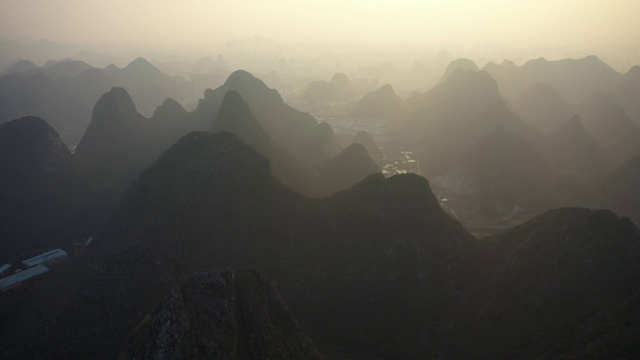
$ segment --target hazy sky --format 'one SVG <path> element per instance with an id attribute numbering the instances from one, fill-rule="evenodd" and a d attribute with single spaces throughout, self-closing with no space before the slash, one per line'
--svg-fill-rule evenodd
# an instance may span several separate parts
<path id="1" fill-rule="evenodd" d="M 375 0 L 98 0 L 0 0 L 0 37 L 25 37 L 58 41 L 86 43 L 146 43 L 153 46 L 196 45 L 213 44 L 257 34 L 277 40 L 319 40 L 437 42 L 456 42 L 517 43 L 523 40 L 527 45 L 542 46 L 571 46 L 599 49 L 612 46 L 636 46 L 640 36 L 640 0 Z"/>

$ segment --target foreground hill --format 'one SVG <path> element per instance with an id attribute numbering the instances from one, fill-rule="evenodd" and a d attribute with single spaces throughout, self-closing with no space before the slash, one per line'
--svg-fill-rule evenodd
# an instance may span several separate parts
<path id="1" fill-rule="evenodd" d="M 599 211 L 571 208 L 550 211 L 516 228 L 493 236 L 483 241 L 491 266 L 487 280 L 487 292 L 475 315 L 466 317 L 460 329 L 462 347 L 451 346 L 452 357 L 469 357 L 484 359 L 509 358 L 553 358 L 568 359 L 591 358 L 635 358 L 640 351 L 637 340 L 640 333 L 640 287 L 634 279 L 640 272 L 640 231 L 632 222 L 605 210 Z"/>
<path id="2" fill-rule="evenodd" d="M 14 310 L 3 314 L 0 341 L 3 359 L 42 358 L 53 353 L 64 358 L 114 358 L 125 348 L 131 356 L 226 353 L 232 347 L 255 354 L 316 354 L 271 287 L 261 276 L 244 272 L 235 274 L 230 288 L 230 273 L 198 275 L 185 283 L 179 279 L 205 268 L 230 266 L 237 269 L 257 268 L 267 273 L 309 337 L 326 353 L 341 358 L 403 358 L 468 357 L 488 359 L 526 356 L 564 358 L 606 354 L 637 356 L 638 283 L 634 280 L 640 275 L 640 231 L 631 222 L 608 211 L 565 209 L 551 211 L 513 229 L 478 241 L 443 211 L 425 179 L 409 174 L 387 178 L 374 174 L 350 188 L 323 199 L 313 199 L 295 193 L 275 178 L 267 159 L 230 132 L 196 132 L 185 135 L 136 180 L 85 256 L 72 259 L 38 281 L 0 298 L 1 307 Z M 206 312 L 220 300 L 232 298 L 233 312 Z M 219 323 L 216 316 L 224 316 L 229 322 Z M 224 333 L 228 341 L 217 342 Z"/>
<path id="3" fill-rule="evenodd" d="M 86 258 L 59 271 L 31 291 L 43 294 L 54 285 L 59 288 L 46 305 L 29 302 L 24 298 L 4 298 L 25 303 L 5 322 L 12 333 L 2 333 L 2 348 L 11 350 L 7 354 L 35 355 L 53 352 L 68 357 L 113 357 L 123 346 L 128 334 L 153 308 L 179 277 L 209 266 L 257 267 L 265 270 L 278 282 L 281 293 L 311 337 L 331 348 L 341 339 L 355 348 L 374 353 L 383 350 L 412 354 L 435 351 L 436 337 L 420 344 L 423 331 L 437 335 L 440 326 L 462 306 L 460 295 L 454 295 L 461 285 L 474 249 L 474 241 L 468 233 L 441 210 L 426 181 L 415 175 L 397 176 L 386 180 L 380 175 L 373 175 L 353 188 L 322 200 L 309 199 L 293 192 L 274 178 L 267 160 L 232 134 L 223 132 L 217 134 L 195 133 L 187 135 L 171 148 L 131 186 L 118 210 L 95 241 L 94 249 Z M 19 321 L 30 312 L 32 317 L 48 316 L 47 326 L 25 338 L 22 331 L 34 331 Z"/>
<path id="4" fill-rule="evenodd" d="M 244 358 L 259 359 L 273 358 L 306 359 L 320 359 L 321 356 L 311 341 L 302 332 L 297 322 L 271 282 L 262 274 L 256 271 L 235 273 L 230 270 L 221 271 L 202 271 L 196 273 L 173 288 L 163 301 L 140 326 L 129 342 L 129 350 L 119 358 L 144 359 L 181 358 L 240 359 Z"/>

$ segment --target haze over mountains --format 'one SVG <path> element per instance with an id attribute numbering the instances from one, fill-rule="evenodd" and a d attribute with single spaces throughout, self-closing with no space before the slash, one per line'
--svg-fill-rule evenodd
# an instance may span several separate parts
<path id="1" fill-rule="evenodd" d="M 124 87 L 130 93 L 140 111 L 148 115 L 168 97 L 184 102 L 192 100 L 208 87 L 214 84 L 194 80 L 188 81 L 181 77 L 172 77 L 165 74 L 145 59 L 139 57 L 121 69 L 113 64 L 103 68 L 95 68 L 82 61 L 76 60 L 50 61 L 39 68 L 27 60 L 21 60 L 5 69 L 0 78 L 0 122 L 4 122 L 25 116 L 38 116 L 47 119 L 62 136 L 65 141 L 75 146 L 84 132 L 91 118 L 91 109 L 101 95 L 113 87 Z"/>
<path id="2" fill-rule="evenodd" d="M 336 72 L 344 65 L 325 60 L 322 75 L 277 57 L 256 60 L 265 72 L 233 71 L 226 57 L 150 62 L 140 57 L 124 66 L 94 67 L 81 60 L 50 61 L 39 67 L 29 60 L 15 61 L 0 78 L 0 260 L 9 265 L 0 276 L 0 307 L 7 310 L 0 317 L 0 357 L 4 358 L 289 359 L 636 358 L 640 352 L 637 339 L 640 332 L 640 229 L 640 122 L 637 66 L 622 74 L 595 56 L 553 61 L 537 58 L 519 66 L 509 61 L 487 64 L 442 52 L 412 61 L 396 87 L 393 63 Z M 42 260 L 47 273 L 26 279 L 34 271 L 22 260 L 58 248 L 67 251 L 68 258 Z M 257 39 L 235 45 L 236 53 L 265 42 Z"/>

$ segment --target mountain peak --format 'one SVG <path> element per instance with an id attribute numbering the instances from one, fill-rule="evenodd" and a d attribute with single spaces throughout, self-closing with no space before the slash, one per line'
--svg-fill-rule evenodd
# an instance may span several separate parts
<path id="1" fill-rule="evenodd" d="M 378 118 L 388 120 L 392 120 L 398 116 L 404 101 L 399 97 L 390 84 L 385 84 L 379 88 L 364 95 L 356 104 L 352 112 L 353 116 L 361 118 Z"/>
<path id="2" fill-rule="evenodd" d="M 332 158 L 328 159 L 319 166 L 319 171 L 324 183 L 325 187 L 333 192 L 343 190 L 360 181 L 369 175 L 380 173 L 379 167 L 372 159 L 363 145 L 358 143 L 354 143 Z"/>
<path id="3" fill-rule="evenodd" d="M 499 97 L 498 85 L 494 78 L 486 71 L 477 71 L 461 69 L 456 69 L 441 83 L 444 88 L 456 91 L 463 89 L 470 91 L 481 91 L 492 94 L 495 98 Z"/>
<path id="4" fill-rule="evenodd" d="M 159 118 L 161 117 L 173 121 L 181 120 L 188 113 L 181 104 L 172 98 L 168 97 L 163 101 L 161 105 L 156 108 L 153 113 L 152 118 Z"/>
<path id="5" fill-rule="evenodd" d="M 143 57 L 139 57 L 129 63 L 125 68 L 125 70 L 127 70 L 139 72 L 162 72 L 150 62 Z"/>
<path id="6" fill-rule="evenodd" d="M 57 172 L 62 165 L 66 166 L 70 156 L 69 151 L 55 130 L 44 120 L 38 117 L 32 116 L 22 118 L 10 121 L 0 125 L 0 161 L 19 162 L 21 166 L 32 166 L 41 175 L 43 173 L 48 174 Z"/>
<path id="7" fill-rule="evenodd" d="M 94 113 L 96 109 L 113 110 L 117 110 L 127 114 L 137 113 L 136 107 L 134 102 L 130 95 L 124 88 L 118 87 L 113 87 L 110 91 L 104 94 L 96 104 L 94 108 Z"/>
<path id="8" fill-rule="evenodd" d="M 461 69 L 468 70 L 478 71 L 480 70 L 473 60 L 462 58 L 458 58 L 450 63 L 447 67 L 447 72 L 452 72 L 457 69 Z"/>
<path id="9" fill-rule="evenodd" d="M 640 76 L 640 65 L 633 65 L 635 66 L 631 67 L 627 73 L 627 75 L 638 76 Z"/>
<path id="10" fill-rule="evenodd" d="M 473 71 L 475 72 L 480 70 L 476 64 L 472 60 L 463 58 L 459 58 L 451 62 L 447 67 L 444 74 L 439 82 L 444 82 L 450 75 L 459 70 L 469 71 Z"/>
<path id="11" fill-rule="evenodd" d="M 108 187 L 126 186 L 136 174 L 135 172 L 146 157 L 148 139 L 144 135 L 145 119 L 137 110 L 135 104 L 126 90 L 118 87 L 114 87 L 100 98 L 93 109 L 90 123 L 76 148 L 75 154 L 86 175 L 96 182 Z M 132 156 L 135 151 L 136 155 Z"/>
<path id="12" fill-rule="evenodd" d="M 21 59 L 11 65 L 3 71 L 4 74 L 19 73 L 26 72 L 37 68 L 37 67 L 34 63 L 29 60 L 25 59 Z"/>
<path id="13" fill-rule="evenodd" d="M 256 83 L 260 83 L 264 85 L 262 81 L 249 72 L 245 70 L 236 70 L 228 76 L 224 86 L 228 86 L 233 87 L 233 85 L 239 84 Z"/>
<path id="14" fill-rule="evenodd" d="M 216 120 L 214 123 L 214 127 L 219 126 L 223 126 L 240 121 L 248 121 L 254 122 L 256 126 L 260 126 L 257 122 L 248 105 L 237 91 L 233 90 L 226 91 L 226 93 L 221 104 L 221 107 Z"/>
<path id="15" fill-rule="evenodd" d="M 269 150 L 269 139 L 267 135 L 252 113 L 248 105 L 237 91 L 229 90 L 224 97 L 218 114 L 210 130 L 212 132 L 228 131 L 238 136 L 248 144 L 254 147 L 262 154 L 267 154 Z"/>
<path id="16" fill-rule="evenodd" d="M 374 140 L 369 133 L 363 130 L 360 130 L 354 137 L 352 143 L 366 144 L 374 142 Z"/>
<path id="17" fill-rule="evenodd" d="M 282 103 L 283 101 L 279 93 L 274 89 L 269 88 L 264 82 L 250 73 L 244 70 L 237 70 L 230 74 L 222 87 L 227 90 L 235 90 L 245 97 L 247 102 L 259 104 L 268 103 L 272 106 L 277 103 Z"/>
<path id="18" fill-rule="evenodd" d="M 337 87 L 338 88 L 346 88 L 350 86 L 351 84 L 350 80 L 346 74 L 339 72 L 340 73 L 336 73 L 332 76 L 331 83 L 331 84 Z"/>
<path id="19" fill-rule="evenodd" d="M 184 110 L 184 109 L 181 104 L 174 99 L 170 97 L 167 97 L 160 106 L 172 109 L 180 109 Z"/>
<path id="20" fill-rule="evenodd" d="M 316 132 L 318 136 L 325 137 L 333 136 L 335 134 L 334 133 L 333 129 L 329 123 L 325 122 L 321 122 L 316 129 Z"/>
<path id="21" fill-rule="evenodd" d="M 178 194 L 180 198 L 185 199 L 195 198 L 203 196 L 210 191 L 217 194 L 226 191 L 220 187 L 223 182 L 229 189 L 242 189 L 239 193 L 245 193 L 246 188 L 264 185 L 271 176 L 271 168 L 268 160 L 236 135 L 227 131 L 222 131 L 215 133 L 196 131 L 185 135 L 166 151 L 161 156 L 155 163 L 141 174 L 136 182 L 130 187 L 127 201 L 147 207 L 152 211 L 163 211 L 165 203 L 159 204 L 145 200 L 147 193 L 161 194 L 165 193 Z M 163 199 L 158 198 L 157 201 L 170 201 L 168 197 Z"/>

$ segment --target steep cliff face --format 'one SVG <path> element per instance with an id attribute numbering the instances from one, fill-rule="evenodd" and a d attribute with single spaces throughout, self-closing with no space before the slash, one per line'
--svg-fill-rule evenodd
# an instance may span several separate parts
<path id="1" fill-rule="evenodd" d="M 299 325 L 271 282 L 262 274 L 255 271 L 235 273 L 228 269 L 220 271 L 200 271 L 171 289 L 160 305 L 147 317 L 129 341 L 129 348 L 120 358 L 145 359 L 195 359 L 199 358 L 216 359 L 320 359 L 321 357 L 311 340 L 303 333 Z"/>

